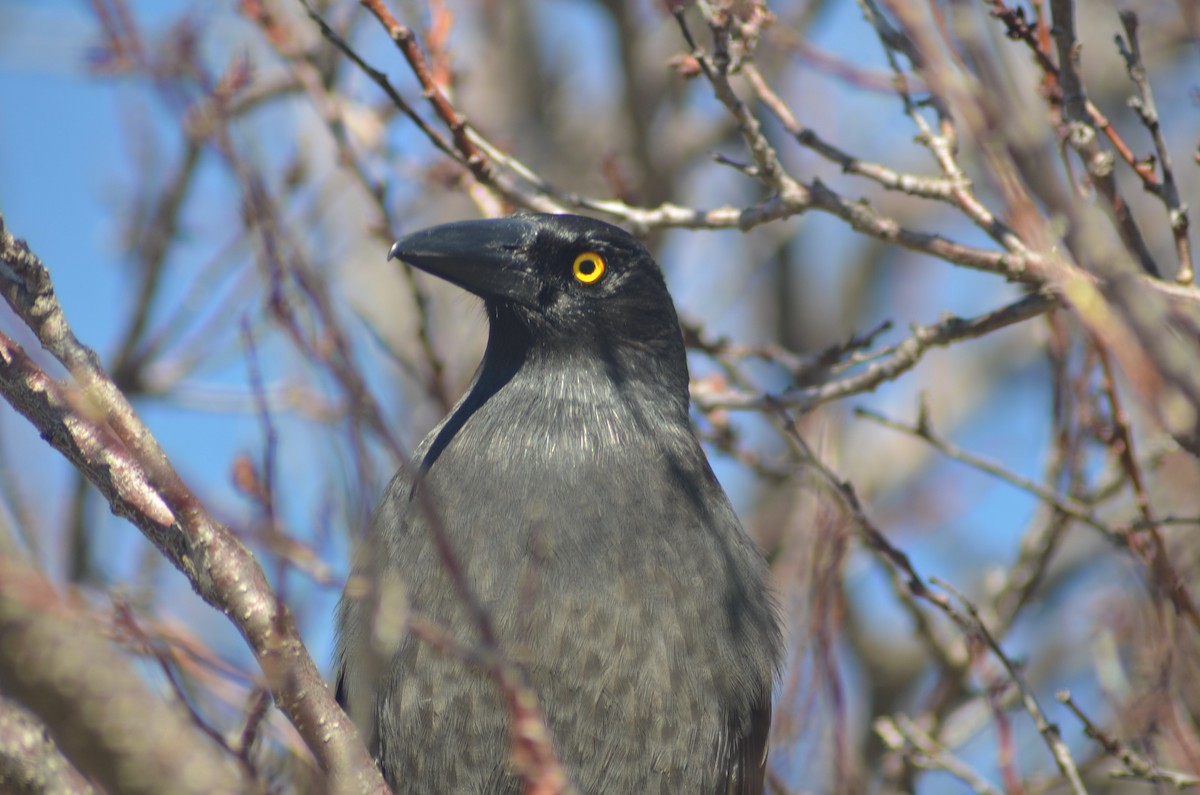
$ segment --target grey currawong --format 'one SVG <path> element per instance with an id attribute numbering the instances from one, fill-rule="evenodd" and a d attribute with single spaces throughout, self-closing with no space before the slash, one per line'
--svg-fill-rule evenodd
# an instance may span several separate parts
<path id="1" fill-rule="evenodd" d="M 763 557 L 742 529 L 688 422 L 688 369 L 678 320 L 659 267 L 639 241 L 612 225 L 579 216 L 522 215 L 504 219 L 453 223 L 417 232 L 396 242 L 391 255 L 482 297 L 490 327 L 485 357 L 469 390 L 390 483 L 338 612 L 335 689 L 397 793 L 518 794 L 519 783 L 510 770 L 506 712 L 495 684 L 484 675 L 400 631 L 408 609 L 434 619 L 465 643 L 478 642 L 478 631 L 444 567 L 431 535 L 428 509 L 432 504 L 468 583 L 490 616 L 505 654 L 526 669 L 553 736 L 556 752 L 580 792 L 590 795 L 759 793 L 763 790 L 773 682 L 781 654 L 780 633 Z M 420 488 L 430 488 L 428 501 L 413 496 Z"/>

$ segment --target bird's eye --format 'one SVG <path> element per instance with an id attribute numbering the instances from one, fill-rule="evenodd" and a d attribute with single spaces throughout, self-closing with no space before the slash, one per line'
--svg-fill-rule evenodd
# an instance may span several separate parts
<path id="1" fill-rule="evenodd" d="M 586 252 L 581 254 L 573 261 L 573 277 L 582 284 L 592 284 L 596 282 L 604 275 L 606 268 L 604 259 L 597 252 Z"/>

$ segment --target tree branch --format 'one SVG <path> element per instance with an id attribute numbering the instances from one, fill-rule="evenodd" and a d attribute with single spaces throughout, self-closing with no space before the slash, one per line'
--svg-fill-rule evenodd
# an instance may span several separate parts
<path id="1" fill-rule="evenodd" d="M 74 387 L 50 378 L 8 337 L 0 333 L 0 393 L 99 489 L 116 513 L 130 520 L 190 581 L 195 591 L 207 602 L 231 618 L 253 651 L 276 703 L 300 733 L 334 787 L 346 791 L 386 793 L 382 779 L 347 717 L 339 708 L 301 640 L 287 606 L 275 596 L 255 558 L 228 529 L 216 521 L 180 478 L 148 429 L 99 364 L 98 357 L 75 337 L 55 296 L 48 271 L 25 243 L 12 237 L 0 215 L 0 289 L 12 310 L 28 324 L 44 347 L 71 371 Z"/>

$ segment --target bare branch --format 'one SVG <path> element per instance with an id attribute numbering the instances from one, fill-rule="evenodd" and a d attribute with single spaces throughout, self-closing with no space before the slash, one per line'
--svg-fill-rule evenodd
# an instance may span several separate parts
<path id="1" fill-rule="evenodd" d="M 0 649 L 0 676 L 7 694 L 39 716 L 51 730 L 57 743 L 81 770 L 111 792 L 159 794 L 165 781 L 180 793 L 244 792 L 249 788 L 231 759 L 225 756 L 182 715 L 147 691 L 138 674 L 90 625 L 89 621 L 68 608 L 42 576 L 9 560 L 0 560 L 0 631 L 7 640 Z"/>
<path id="2" fill-rule="evenodd" d="M 34 715 L 9 698 L 0 696 L 0 787 L 17 795 L 93 795 L 94 789 L 65 756 L 50 736 L 47 727 Z"/>
<path id="3" fill-rule="evenodd" d="M 335 787 L 375 792 L 383 791 L 383 783 L 352 726 L 334 700 L 299 637 L 287 607 L 276 598 L 254 556 L 223 526 L 217 523 L 179 477 L 152 435 L 101 367 L 95 354 L 76 339 L 55 297 L 48 272 L 26 245 L 9 233 L 0 216 L 0 290 L 14 311 L 34 330 L 42 344 L 69 369 L 79 388 L 73 389 L 48 377 L 8 338 L 0 334 L 0 391 L 46 438 L 98 487 L 115 512 L 133 522 L 191 582 L 199 596 L 231 618 L 254 652 L 279 707 L 299 731 Z"/>
<path id="4" fill-rule="evenodd" d="M 1193 282 L 1193 265 L 1188 234 L 1190 226 L 1188 208 L 1181 200 L 1172 165 L 1172 160 L 1164 135 L 1142 56 L 1138 30 L 1138 18 L 1136 12 L 1127 9 L 1119 14 L 1126 36 L 1126 42 L 1117 37 L 1117 44 L 1125 60 L 1128 72 L 1138 91 L 1138 97 L 1129 102 L 1153 138 L 1158 163 L 1162 173 L 1161 189 L 1151 191 L 1163 201 L 1167 211 L 1171 229 L 1175 239 L 1178 261 L 1176 279 L 1180 284 L 1189 285 Z"/>
<path id="5" fill-rule="evenodd" d="M 694 385 L 692 397 L 696 404 L 706 410 L 721 408 L 744 410 L 761 410 L 774 407 L 781 407 L 807 412 L 822 404 L 851 395 L 870 391 L 886 381 L 893 380 L 914 367 L 928 350 L 963 340 L 974 339 L 1001 328 L 1030 319 L 1051 310 L 1056 304 L 1055 299 L 1039 294 L 1034 294 L 995 311 L 973 318 L 947 317 L 935 325 L 914 327 L 912 335 L 873 357 L 874 361 L 860 372 L 830 381 L 819 386 L 791 390 L 775 395 L 711 389 L 703 383 Z"/>

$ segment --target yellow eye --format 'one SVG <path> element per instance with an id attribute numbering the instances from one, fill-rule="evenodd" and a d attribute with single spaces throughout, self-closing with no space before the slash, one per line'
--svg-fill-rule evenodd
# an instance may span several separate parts
<path id="1" fill-rule="evenodd" d="M 573 275 L 576 280 L 584 284 L 592 284 L 596 282 L 604 275 L 606 268 L 604 260 L 597 252 L 585 252 L 577 257 L 573 264 Z"/>

